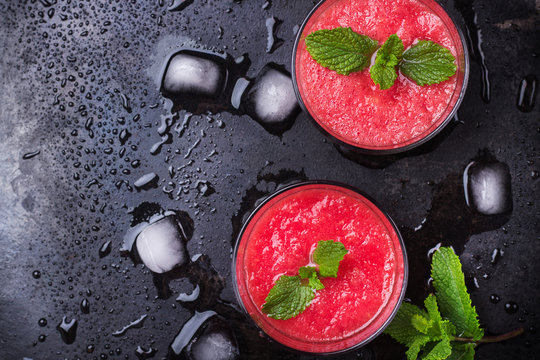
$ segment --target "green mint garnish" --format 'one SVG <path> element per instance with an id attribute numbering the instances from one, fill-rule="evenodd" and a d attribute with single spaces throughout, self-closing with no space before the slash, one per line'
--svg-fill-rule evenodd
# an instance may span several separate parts
<path id="1" fill-rule="evenodd" d="M 389 89 L 394 83 L 398 76 L 397 70 L 420 86 L 436 84 L 447 80 L 456 73 L 455 57 L 451 54 L 450 50 L 432 41 L 422 40 L 405 51 L 402 40 L 394 33 L 384 43 L 377 52 L 375 62 L 370 69 L 370 75 L 374 82 L 379 85 L 381 90 Z M 363 70 L 369 66 L 371 56 L 378 47 L 378 43 L 367 36 L 356 33 L 350 28 L 339 27 L 334 29 L 317 30 L 308 35 L 305 40 L 307 49 L 312 58 L 319 64 L 340 74 L 344 75 Z"/>
<path id="2" fill-rule="evenodd" d="M 392 34 L 385 42 L 377 52 L 376 56 L 375 63 L 370 69 L 370 74 L 373 81 L 380 86 L 380 90 L 384 90 L 390 88 L 394 83 L 398 76 L 396 67 L 401 60 L 404 48 L 402 40 L 395 34 Z"/>
<path id="3" fill-rule="evenodd" d="M 378 47 L 377 42 L 367 36 L 361 35 L 355 32 L 349 27 L 347 28 L 340 27 L 330 30 L 318 30 L 308 35 L 305 40 L 308 51 L 317 63 L 340 74 L 345 75 L 362 70 L 369 66 L 371 56 Z"/>
<path id="4" fill-rule="evenodd" d="M 311 266 L 304 266 L 299 268 L 299 276 L 303 279 L 307 279 L 311 277 L 313 273 L 317 273 L 317 269 L 315 267 Z"/>
<path id="5" fill-rule="evenodd" d="M 294 317 L 303 311 L 308 306 L 315 296 L 315 292 L 308 284 L 304 284 L 299 276 L 292 276 L 282 275 L 273 286 L 265 300 L 265 303 L 262 308 L 262 311 L 272 318 L 285 320 Z"/>
<path id="6" fill-rule="evenodd" d="M 304 266 L 299 268 L 298 272 L 298 276 L 292 276 L 282 275 L 276 282 L 270 291 L 261 310 L 271 318 L 285 320 L 294 317 L 303 312 L 313 299 L 316 291 L 325 288 L 318 276 L 326 276 L 337 277 L 337 273 L 340 262 L 348 251 L 345 248 L 342 243 L 330 240 L 326 241 L 319 241 L 314 252 L 314 259 L 319 268 L 319 272 L 314 266 Z M 323 275 L 323 268 L 325 272 L 331 275 Z"/>
<path id="7" fill-rule="evenodd" d="M 484 332 L 480 327 L 477 313 L 474 306 L 472 306 L 470 297 L 467 291 L 459 257 L 449 248 L 442 248 L 434 254 L 432 264 L 432 273 L 433 283 L 440 308 L 445 315 L 456 327 L 457 332 L 476 341 L 480 339 L 484 336 Z"/>
<path id="8" fill-rule="evenodd" d="M 429 41 L 421 40 L 403 53 L 403 59 L 400 65 L 400 70 L 404 75 L 412 80 L 420 86 L 436 84 L 447 80 L 456 73 L 455 58 L 448 49 L 436 43 Z"/>
<path id="9" fill-rule="evenodd" d="M 433 255 L 432 270 L 433 283 L 435 290 L 435 295 L 431 294 L 427 297 L 424 303 L 425 310 L 406 302 L 403 302 L 394 319 L 385 332 L 402 344 L 408 347 L 406 354 L 409 360 L 418 358 L 436 360 L 473 360 L 475 346 L 484 343 L 506 340 L 522 333 L 524 329 L 519 329 L 510 333 L 493 337 L 484 337 L 484 330 L 480 328 L 476 311 L 472 304 L 464 282 L 464 276 L 459 258 L 451 248 L 442 247 Z"/>
<path id="10" fill-rule="evenodd" d="M 341 242 L 336 242 L 332 240 L 325 241 L 319 241 L 316 249 L 313 254 L 313 258 L 315 262 L 319 265 L 319 271 L 322 277 L 332 277 L 336 278 L 339 265 L 340 262 L 348 251 Z"/>
<path id="11" fill-rule="evenodd" d="M 315 290 L 319 290 L 324 288 L 324 286 L 319 279 L 317 271 L 315 267 L 310 266 L 308 267 L 303 267 L 299 268 L 299 276 L 303 279 L 308 279 L 308 285 L 315 289 Z"/>

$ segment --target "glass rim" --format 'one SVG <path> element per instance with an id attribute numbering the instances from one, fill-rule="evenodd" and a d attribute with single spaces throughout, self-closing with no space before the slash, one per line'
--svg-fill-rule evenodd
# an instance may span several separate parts
<path id="1" fill-rule="evenodd" d="M 298 84 L 296 74 L 296 56 L 303 32 L 307 24 L 316 11 L 327 1 L 333 0 L 320 0 L 307 15 L 303 21 L 298 31 L 293 48 L 291 64 L 291 74 L 293 86 L 298 103 L 303 111 L 319 131 L 336 144 L 354 152 L 369 155 L 388 155 L 406 152 L 424 144 L 436 136 L 452 121 L 460 106 L 465 95 L 468 83 L 470 68 L 469 53 L 466 39 L 460 27 L 458 26 L 445 7 L 435 0 L 415 0 L 429 7 L 426 2 L 432 3 L 439 7 L 445 13 L 456 30 L 463 49 L 463 82 L 460 89 L 455 103 L 452 107 L 452 109 L 444 120 L 426 135 L 424 135 L 429 129 L 424 132 L 418 140 L 408 143 L 402 146 L 377 148 L 365 147 L 344 141 L 331 133 L 321 125 L 309 111 L 302 97 Z"/>
<path id="2" fill-rule="evenodd" d="M 239 305 L 255 326 L 263 332 L 266 336 L 285 348 L 299 353 L 315 355 L 335 355 L 345 353 L 359 348 L 370 342 L 382 333 L 395 317 L 404 299 L 408 281 L 409 270 L 407 254 L 403 238 L 396 224 L 386 211 L 382 210 L 377 203 L 371 197 L 354 186 L 336 181 L 328 180 L 309 180 L 307 181 L 301 181 L 287 185 L 277 190 L 263 198 L 251 211 L 245 220 L 236 238 L 232 256 L 232 275 L 234 292 Z M 290 190 L 309 185 L 329 185 L 343 188 L 352 191 L 368 200 L 375 208 L 379 210 L 394 231 L 397 237 L 403 260 L 403 281 L 399 290 L 400 292 L 395 305 L 391 312 L 378 329 L 361 341 L 346 348 L 333 351 L 319 352 L 302 350 L 294 348 L 282 343 L 277 339 L 268 334 L 266 330 L 257 323 L 247 310 L 240 294 L 236 270 L 238 254 L 239 249 L 244 232 L 257 213 L 269 202 L 284 193 Z M 305 341 L 306 345 L 314 342 Z M 334 342 L 339 343 L 342 339 Z"/>

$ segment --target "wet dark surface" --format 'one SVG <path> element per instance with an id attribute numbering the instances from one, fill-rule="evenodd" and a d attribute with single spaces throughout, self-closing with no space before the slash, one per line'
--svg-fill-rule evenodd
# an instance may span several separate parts
<path id="1" fill-rule="evenodd" d="M 428 251 L 439 243 L 453 246 L 460 255 L 474 304 L 488 333 L 497 335 L 523 326 L 526 334 L 504 343 L 483 345 L 477 349 L 477 359 L 533 359 L 539 352 L 540 269 L 539 180 L 540 113 L 536 93 L 539 72 L 538 6 L 536 1 L 441 1 L 460 24 L 467 24 L 472 50 L 469 86 L 456 122 L 424 148 L 391 159 L 360 159 L 342 154 L 300 113 L 289 130 L 275 136 L 247 115 L 207 103 L 188 113 L 160 93 L 161 77 L 170 56 L 186 46 L 225 51 L 233 60 L 246 54 L 250 63 L 241 76 L 254 80 L 267 63 L 282 65 L 289 72 L 295 31 L 315 1 L 216 0 L 152 1 L 4 1 L 0 3 L 1 46 L 0 139 L 0 359 L 46 359 L 195 358 L 206 350 L 205 340 L 219 338 L 214 344 L 223 356 L 254 359 L 311 358 L 284 350 L 262 337 L 238 309 L 231 282 L 232 245 L 243 216 L 260 197 L 275 190 L 280 184 L 300 179 L 330 179 L 354 185 L 374 197 L 402 229 L 412 267 L 407 296 L 417 303 L 428 293 Z M 171 275 L 158 277 L 120 251 L 125 233 L 134 225 L 134 209 L 144 202 L 155 203 L 158 209 L 184 211 L 193 222 L 193 234 L 186 244 L 190 261 Z M 503 214 L 484 215 L 466 205 L 462 177 L 465 167 L 472 161 L 494 163 L 511 174 L 511 199 Z M 385 359 L 404 358 L 404 350 L 384 334 L 365 348 L 338 358 Z M 212 314 L 178 355 L 169 348 L 187 323 L 201 314 Z"/>

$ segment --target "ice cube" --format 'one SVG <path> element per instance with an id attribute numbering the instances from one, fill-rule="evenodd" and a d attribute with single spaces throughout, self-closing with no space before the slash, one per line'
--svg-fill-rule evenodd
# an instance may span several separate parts
<path id="1" fill-rule="evenodd" d="M 473 161 L 466 167 L 463 177 L 465 194 L 465 198 L 468 206 L 473 210 L 484 215 L 493 215 L 506 213 L 512 211 L 511 176 L 507 165 L 499 162 L 481 162 Z"/>
<path id="2" fill-rule="evenodd" d="M 269 131 L 273 133 L 281 133 L 290 127 L 299 109 L 294 90 L 290 74 L 276 64 L 271 63 L 264 66 L 260 73 L 251 83 L 249 87 L 244 93 L 242 104 L 242 109 Z"/>
<path id="3" fill-rule="evenodd" d="M 162 90 L 172 95 L 182 95 L 201 96 L 211 98 L 217 98 L 223 89 L 226 77 L 226 70 L 223 64 L 216 55 L 214 59 L 214 57 L 201 52 L 189 51 L 184 50 L 174 55 L 170 60 L 165 71 L 162 83 Z"/>
<path id="4" fill-rule="evenodd" d="M 189 344 L 195 334 L 204 323 L 210 318 L 217 314 L 211 310 L 200 313 L 196 311 L 192 318 L 187 321 L 182 328 L 175 338 L 170 346 L 170 353 L 171 357 L 179 356 L 187 345 Z"/>
<path id="5" fill-rule="evenodd" d="M 204 360 L 208 359 L 219 360 L 233 360 L 238 358 L 239 352 L 237 342 L 234 333 L 224 320 L 217 316 L 215 316 L 208 320 L 202 333 L 198 336 L 192 339 L 186 348 L 189 359 L 196 360 Z"/>
<path id="6" fill-rule="evenodd" d="M 175 217 L 173 216 L 166 216 L 161 219 L 148 225 L 139 234 L 136 239 L 136 248 L 139 256 L 143 263 L 152 271 L 156 273 L 164 273 L 169 271 L 176 267 L 184 265 L 189 259 L 186 248 L 185 239 Z"/>

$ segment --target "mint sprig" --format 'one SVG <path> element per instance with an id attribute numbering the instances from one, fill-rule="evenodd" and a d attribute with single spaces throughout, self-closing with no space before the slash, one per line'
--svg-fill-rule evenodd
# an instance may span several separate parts
<path id="1" fill-rule="evenodd" d="M 347 251 L 342 243 L 331 240 L 319 241 L 313 255 L 314 260 L 318 266 L 318 270 L 313 266 L 304 266 L 299 268 L 297 276 L 290 276 L 284 275 L 280 276 L 270 291 L 262 307 L 262 311 L 270 317 L 276 319 L 286 320 L 296 316 L 305 310 L 309 305 L 315 296 L 316 291 L 325 288 L 318 276 L 329 277 L 337 277 L 338 268 L 340 263 Z"/>
<path id="2" fill-rule="evenodd" d="M 398 70 L 405 76 L 420 86 L 430 85 L 446 81 L 456 73 L 455 57 L 451 54 L 450 50 L 432 41 L 420 40 L 404 52 L 403 41 L 394 33 L 383 44 L 378 50 L 375 59 L 369 70 L 372 80 L 383 90 L 390 88 L 398 77 Z M 337 27 L 339 28 L 318 30 L 311 33 L 305 39 L 306 47 L 312 58 L 321 65 L 342 75 L 348 75 L 352 72 L 361 71 L 369 66 L 371 55 L 378 49 L 378 42 L 366 36 L 356 33 L 351 28 Z"/>
<path id="3" fill-rule="evenodd" d="M 412 80 L 420 86 L 429 85 L 445 81 L 455 74 L 457 68 L 454 62 L 455 58 L 448 49 L 431 41 L 421 40 L 403 53 L 403 58 L 400 64 L 400 70 L 404 75 Z"/>
<path id="4" fill-rule="evenodd" d="M 339 27 L 334 29 L 324 29 L 316 31 L 308 35 L 305 40 L 306 46 L 309 52 L 317 63 L 340 74 L 345 75 L 365 69 L 369 65 L 371 56 L 378 47 L 377 42 L 367 36 L 361 35 L 355 32 L 350 28 Z"/>
<path id="5" fill-rule="evenodd" d="M 477 314 L 466 288 L 459 258 L 451 248 L 441 247 L 433 256 L 431 275 L 434 280 L 435 295 L 431 294 L 427 297 L 424 303 L 425 310 L 406 302 L 402 304 L 394 319 L 385 332 L 402 344 L 408 347 L 406 354 L 409 360 L 417 359 L 442 360 L 473 360 L 475 348 L 478 344 L 505 340 L 521 334 L 524 329 L 520 329 L 506 334 L 492 337 L 484 336 L 484 331 L 480 327 Z"/>
<path id="6" fill-rule="evenodd" d="M 397 78 L 397 73 L 396 68 L 401 60 L 404 48 L 402 40 L 395 34 L 392 34 L 385 42 L 377 52 L 376 56 L 375 63 L 370 69 L 370 74 L 373 81 L 380 86 L 380 90 L 384 90 L 390 88 L 394 83 Z"/>

